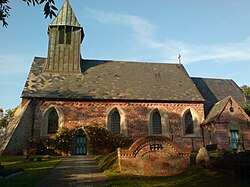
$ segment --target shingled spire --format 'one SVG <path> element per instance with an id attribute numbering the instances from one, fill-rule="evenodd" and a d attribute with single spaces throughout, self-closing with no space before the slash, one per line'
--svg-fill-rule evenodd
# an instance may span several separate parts
<path id="1" fill-rule="evenodd" d="M 81 71 L 80 64 L 81 59 L 80 54 L 80 46 L 84 36 L 83 28 L 81 26 L 78 21 L 68 0 L 66 0 L 63 6 L 59 12 L 57 16 L 49 26 L 48 31 L 49 37 L 49 41 L 48 54 L 47 63 L 45 69 L 46 72 L 53 72 L 74 73 L 78 73 Z"/>

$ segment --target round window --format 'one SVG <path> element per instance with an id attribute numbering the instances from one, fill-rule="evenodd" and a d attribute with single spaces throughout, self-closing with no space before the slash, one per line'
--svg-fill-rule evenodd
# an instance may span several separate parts
<path id="1" fill-rule="evenodd" d="M 230 112 L 234 112 L 234 108 L 232 107 L 229 108 Z"/>

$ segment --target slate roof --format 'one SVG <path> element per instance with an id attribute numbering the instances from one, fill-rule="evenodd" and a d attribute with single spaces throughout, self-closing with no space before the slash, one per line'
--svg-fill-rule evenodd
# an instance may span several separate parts
<path id="1" fill-rule="evenodd" d="M 233 80 L 229 79 L 223 79 L 203 78 L 192 78 L 193 81 L 203 97 L 205 101 L 205 114 L 208 114 L 209 111 L 214 104 L 230 95 L 235 99 L 240 106 L 244 106 L 246 101 L 244 94 L 240 88 Z"/>
<path id="2" fill-rule="evenodd" d="M 89 99 L 127 100 L 160 101 L 181 101 L 202 102 L 204 101 L 182 64 L 148 63 L 113 61 L 91 60 L 81 60 L 81 69 L 82 73 L 69 74 L 57 73 L 49 73 L 43 71 L 46 63 L 46 58 L 35 58 L 21 97 L 36 98 L 46 98 L 69 99 L 80 99 L 84 100 Z"/>
<path id="3" fill-rule="evenodd" d="M 233 98 L 230 96 L 229 96 L 225 98 L 216 103 L 212 108 L 209 113 L 205 120 L 201 123 L 203 124 L 207 124 L 210 123 L 214 121 L 216 121 L 216 120 L 220 115 L 229 101 L 229 100 Z"/>
<path id="4" fill-rule="evenodd" d="M 59 12 L 57 16 L 54 20 L 50 25 L 51 26 L 60 26 L 60 25 L 64 26 L 68 26 L 81 27 L 81 26 L 78 21 L 69 2 L 70 1 L 66 0 L 64 4 Z"/>

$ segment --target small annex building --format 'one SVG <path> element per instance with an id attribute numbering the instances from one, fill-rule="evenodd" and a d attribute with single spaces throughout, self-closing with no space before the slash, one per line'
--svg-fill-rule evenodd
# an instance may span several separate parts
<path id="1" fill-rule="evenodd" d="M 223 79 L 191 78 L 182 64 L 155 63 L 102 60 L 91 60 L 82 58 L 80 52 L 81 44 L 84 38 L 84 31 L 77 19 L 68 0 L 66 0 L 62 8 L 55 19 L 48 27 L 49 44 L 47 57 L 35 57 L 22 93 L 22 102 L 16 111 L 15 118 L 9 126 L 5 135 L 0 139 L 1 143 L 0 154 L 14 154 L 28 147 L 27 141 L 30 137 L 47 138 L 56 133 L 58 129 L 65 127 L 70 128 L 92 126 L 98 126 L 106 128 L 114 134 L 120 134 L 133 140 L 134 142 L 143 138 L 148 141 L 148 137 L 156 137 L 155 140 L 162 142 L 176 153 L 185 155 L 186 151 L 197 150 L 201 147 L 209 145 L 216 145 L 216 148 L 229 150 L 237 148 L 238 143 L 242 144 L 245 150 L 250 150 L 250 119 L 241 107 L 245 105 L 247 100 L 242 91 L 233 80 Z M 89 154 L 87 137 L 84 132 L 76 137 L 72 149 L 72 154 Z M 84 142 L 79 145 L 79 141 Z M 156 149 L 155 144 L 152 149 Z"/>

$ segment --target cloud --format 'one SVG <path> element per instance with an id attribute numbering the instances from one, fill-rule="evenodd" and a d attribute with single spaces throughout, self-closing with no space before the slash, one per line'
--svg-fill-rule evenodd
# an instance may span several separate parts
<path id="1" fill-rule="evenodd" d="M 152 35 L 152 31 L 153 31 L 155 27 L 151 23 L 144 19 L 137 16 L 125 14 L 121 14 L 107 13 L 100 10 L 90 9 L 91 8 L 86 8 L 86 12 L 87 11 L 89 16 L 102 23 L 113 23 L 129 27 L 130 28 L 136 33 L 138 37 L 146 37 Z"/>
<path id="2" fill-rule="evenodd" d="M 199 62 L 205 62 L 209 61 L 220 62 L 224 63 L 229 62 L 235 62 L 250 61 L 250 37 L 236 43 L 228 43 L 209 45 L 199 45 L 191 43 L 186 43 L 168 38 L 162 41 L 162 40 L 157 39 L 156 30 L 156 26 L 151 23 L 147 20 L 138 16 L 126 14 L 117 14 L 94 9 L 86 8 L 86 10 L 91 18 L 96 20 L 102 23 L 110 23 L 127 27 L 132 31 L 134 38 L 134 44 L 138 49 L 147 51 L 146 56 L 150 53 L 155 54 L 155 58 L 159 61 L 170 62 L 176 62 L 179 52 L 182 56 L 182 63 L 186 64 L 190 63 Z"/>
<path id="3" fill-rule="evenodd" d="M 0 75 L 5 75 L 12 76 L 24 74 L 27 74 L 29 69 L 31 65 L 32 59 L 29 57 L 32 55 L 26 54 L 27 55 L 21 54 L 0 54 Z"/>

